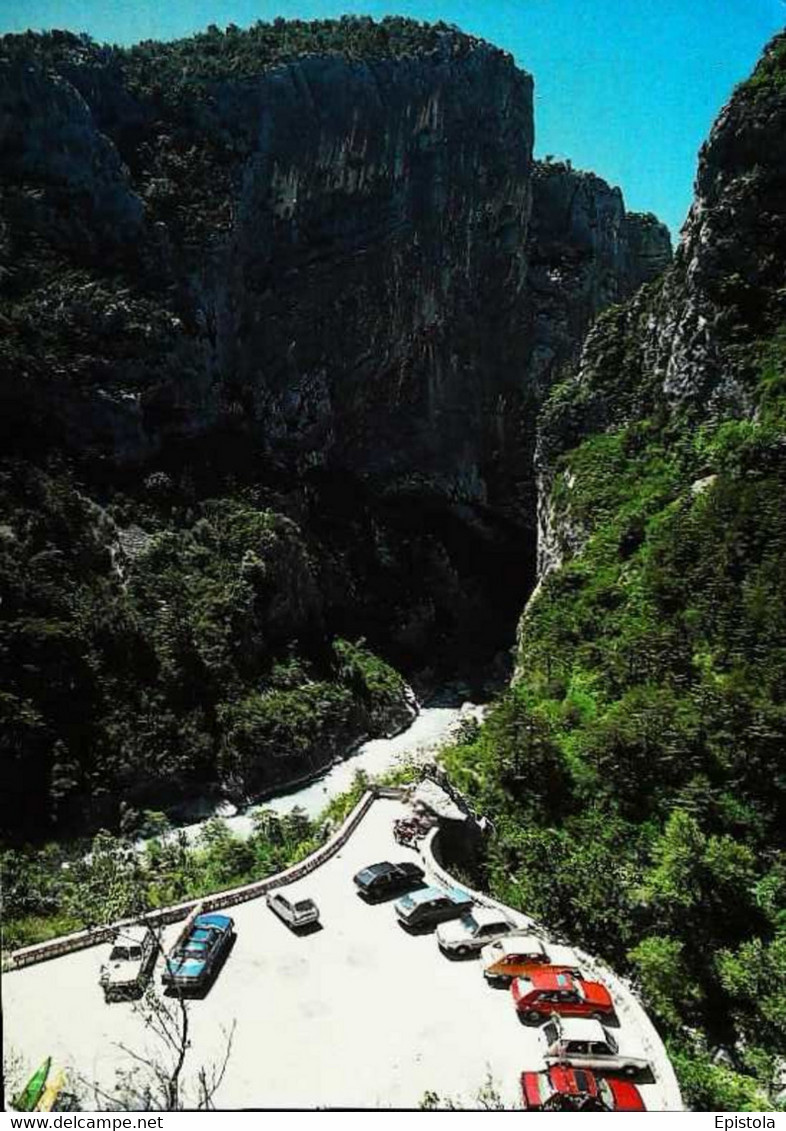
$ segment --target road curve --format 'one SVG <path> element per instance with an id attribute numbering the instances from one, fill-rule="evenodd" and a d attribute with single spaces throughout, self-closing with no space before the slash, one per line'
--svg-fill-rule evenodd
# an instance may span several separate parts
<path id="1" fill-rule="evenodd" d="M 410 937 L 397 925 L 391 903 L 368 906 L 355 895 L 352 874 L 374 860 L 407 858 L 392 836 L 393 820 L 407 811 L 401 801 L 382 799 L 372 805 L 348 841 L 332 857 L 290 889 L 315 898 L 322 912 L 323 930 L 303 937 L 294 936 L 258 899 L 228 909 L 237 923 L 237 943 L 208 996 L 190 1005 L 192 1045 L 187 1063 L 186 1087 L 194 1088 L 197 1069 L 221 1057 L 224 1029 L 236 1024 L 232 1055 L 215 1103 L 219 1107 L 416 1107 L 427 1090 L 473 1105 L 474 1094 L 490 1074 L 507 1104 L 517 1104 L 517 1078 L 523 1068 L 540 1068 L 538 1031 L 519 1024 L 508 993 L 487 988 L 477 961 L 451 962 L 441 955 L 432 934 Z M 117 1046 L 155 1054 L 156 1048 L 130 1003 L 105 1004 L 96 978 L 105 948 L 95 947 L 5 974 L 3 982 L 5 1052 L 20 1056 L 26 1067 L 35 1067 L 47 1054 L 112 1092 L 117 1072 L 132 1067 L 129 1055 Z M 671 1106 L 659 1080 L 641 1087 L 650 1110 Z M 165 944 L 181 929 L 176 923 L 167 929 Z"/>

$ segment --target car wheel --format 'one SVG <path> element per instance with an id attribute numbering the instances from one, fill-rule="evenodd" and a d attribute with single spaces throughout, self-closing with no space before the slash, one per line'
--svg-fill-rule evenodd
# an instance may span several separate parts
<path id="1" fill-rule="evenodd" d="M 527 1021 L 532 1024 L 536 1024 L 540 1022 L 542 1018 L 541 1012 L 533 1010 L 529 1010 L 525 1015 Z"/>
<path id="2" fill-rule="evenodd" d="M 609 1016 L 599 1011 L 596 1011 L 591 1014 L 592 1019 L 597 1021 L 601 1023 L 606 1022 Z"/>
<path id="3" fill-rule="evenodd" d="M 625 1076 L 632 1077 L 637 1074 L 637 1067 L 634 1065 L 628 1064 L 623 1067 L 623 1072 Z"/>
<path id="4" fill-rule="evenodd" d="M 463 958 L 468 956 L 471 952 L 471 948 L 467 946 L 463 945 L 458 947 L 457 947 L 455 952 L 458 956 Z"/>

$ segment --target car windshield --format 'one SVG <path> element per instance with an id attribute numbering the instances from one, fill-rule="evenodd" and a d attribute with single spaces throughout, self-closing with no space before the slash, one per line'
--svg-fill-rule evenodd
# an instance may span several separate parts
<path id="1" fill-rule="evenodd" d="M 470 911 L 461 916 L 461 922 L 470 934 L 476 934 L 480 927 Z"/>
<path id="2" fill-rule="evenodd" d="M 132 960 L 137 960 L 141 958 L 142 954 L 140 946 L 136 945 L 129 948 L 129 958 Z"/>
<path id="3" fill-rule="evenodd" d="M 110 960 L 119 961 L 127 960 L 129 956 L 128 948 L 125 946 L 114 946 L 110 956 Z"/>
<path id="4" fill-rule="evenodd" d="M 312 910 L 313 906 L 313 902 L 310 900 L 301 900 L 295 904 L 295 910 L 303 912 Z"/>

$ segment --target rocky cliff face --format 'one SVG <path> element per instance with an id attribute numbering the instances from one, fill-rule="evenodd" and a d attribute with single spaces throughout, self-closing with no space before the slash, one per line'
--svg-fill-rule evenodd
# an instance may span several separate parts
<path id="1" fill-rule="evenodd" d="M 764 986 L 783 958 L 783 901 L 780 883 L 786 823 L 786 650 L 786 314 L 784 284 L 786 253 L 786 41 L 786 34 L 771 43 L 752 77 L 734 93 L 701 153 L 694 201 L 674 263 L 633 298 L 600 314 L 579 356 L 553 383 L 539 420 L 540 538 L 539 583 L 520 621 L 517 678 L 490 715 L 483 741 L 450 753 L 451 772 L 496 825 L 484 862 L 490 890 L 581 940 L 634 977 L 665 1038 L 687 1106 L 694 1110 L 777 1107 L 782 1085 L 770 1066 L 784 1044 L 784 1028 L 769 1021 L 785 1004 Z M 561 879 L 555 886 L 538 883 L 545 861 Z M 761 898 L 772 883 L 779 897 Z"/>
<path id="2" fill-rule="evenodd" d="M 669 254 L 668 234 L 653 219 L 627 216 L 620 193 L 593 176 L 532 163 L 532 81 L 505 53 L 451 29 L 398 20 L 347 20 L 208 31 L 192 40 L 117 50 L 65 33 L 0 40 L 0 414 L 7 432 L 0 465 L 0 685 L 2 832 L 113 823 L 120 801 L 133 809 L 173 804 L 198 788 L 251 794 L 321 767 L 364 732 L 382 734 L 411 717 L 406 685 L 381 655 L 426 687 L 482 671 L 505 649 L 534 573 L 536 500 L 533 457 L 538 406 L 599 311 L 652 277 Z"/>
<path id="3" fill-rule="evenodd" d="M 495 605 L 492 636 L 511 616 L 533 569 L 535 496 L 532 462 L 537 405 L 599 311 L 652 277 L 670 257 L 668 233 L 652 219 L 626 215 L 620 192 L 594 176 L 532 163 L 532 81 L 505 53 L 447 28 L 420 47 L 367 58 L 312 54 L 238 71 L 238 38 L 206 42 L 204 52 L 233 51 L 232 61 L 183 90 L 180 66 L 170 90 L 162 78 L 169 57 L 119 52 L 73 37 L 3 41 L 0 95 L 7 339 L 1 403 L 25 451 L 62 446 L 100 470 L 102 484 L 119 475 L 127 487 L 140 468 L 199 478 L 208 464 L 221 475 L 288 483 L 298 517 L 321 512 L 329 540 L 342 522 L 362 525 L 346 537 L 366 544 L 360 563 L 346 564 L 346 538 L 338 548 L 345 591 L 365 589 L 367 574 L 414 578 L 400 598 L 394 635 L 403 654 L 455 629 L 456 609 L 467 626 Z M 361 616 L 335 583 L 337 615 L 378 624 L 376 588 Z"/>
<path id="4" fill-rule="evenodd" d="M 672 259 L 669 231 L 650 214 L 626 213 L 622 193 L 592 173 L 577 172 L 565 163 L 536 162 L 533 168 L 533 205 L 529 237 L 529 289 L 527 340 L 532 345 L 526 381 L 545 395 L 567 362 L 575 360 L 587 330 L 602 310 L 627 298 L 643 284 L 659 276 Z"/>
<path id="5" fill-rule="evenodd" d="M 672 264 L 653 286 L 642 289 L 632 301 L 605 314 L 589 334 L 577 366 L 554 393 L 541 423 L 537 457 L 540 502 L 539 572 L 542 576 L 580 548 L 586 534 L 565 509 L 556 517 L 552 499 L 560 456 L 589 436 L 648 418 L 674 438 L 686 427 L 696 429 L 734 418 L 756 419 L 760 413 L 761 371 L 768 344 L 781 333 L 786 313 L 782 284 L 786 242 L 786 164 L 782 157 L 786 115 L 780 78 L 785 37 L 779 37 L 769 46 L 751 79 L 740 87 L 719 116 L 700 154 L 695 197 Z"/>

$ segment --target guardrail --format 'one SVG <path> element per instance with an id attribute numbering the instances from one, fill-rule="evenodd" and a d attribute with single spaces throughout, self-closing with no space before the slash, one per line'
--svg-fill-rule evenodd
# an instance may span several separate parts
<path id="1" fill-rule="evenodd" d="M 310 873 L 333 855 L 345 844 L 377 797 L 401 798 L 403 790 L 391 787 L 378 788 L 372 787 L 366 791 L 335 833 L 312 854 L 283 871 L 262 880 L 149 912 L 137 918 L 120 920 L 108 925 L 72 933 L 14 951 L 4 959 L 3 971 L 10 971 L 111 941 L 117 932 L 129 927 L 145 923 L 156 929 L 185 919 L 198 908 L 204 911 L 215 911 L 257 898 L 268 891 L 295 881 Z"/>
<path id="2" fill-rule="evenodd" d="M 313 853 L 288 869 L 259 881 L 154 911 L 135 919 L 126 919 L 102 927 L 73 933 L 12 952 L 5 960 L 4 970 L 10 971 L 110 941 L 117 931 L 145 922 L 155 929 L 186 919 L 198 909 L 205 911 L 217 910 L 257 898 L 268 891 L 295 881 L 312 872 L 336 853 L 347 841 L 377 798 L 400 799 L 408 794 L 406 788 L 373 786 L 366 791 L 335 833 Z M 684 1110 L 677 1079 L 656 1029 L 631 986 L 607 967 L 591 956 L 577 949 L 583 966 L 602 979 L 611 990 L 618 1013 L 630 1018 L 634 1022 L 666 1101 L 663 1110 Z M 429 871 L 446 886 L 461 888 L 480 904 L 499 910 L 529 932 L 547 939 L 549 933 L 536 920 L 496 900 L 486 893 L 474 890 L 451 875 L 439 858 L 437 847 L 439 827 L 430 832 L 421 843 L 420 850 Z"/>
<path id="3" fill-rule="evenodd" d="M 466 884 L 452 876 L 442 864 L 437 854 L 434 842 L 438 840 L 440 830 L 438 826 L 428 833 L 421 843 L 420 850 L 429 869 L 442 883 L 449 887 L 457 887 L 466 892 L 474 901 L 497 910 L 513 920 L 518 925 L 535 935 L 545 937 L 545 931 L 534 919 L 501 903 L 486 893 L 472 889 Z"/>
<path id="4" fill-rule="evenodd" d="M 582 951 L 576 950 L 583 966 L 608 987 L 611 992 L 620 1021 L 629 1018 L 639 1035 L 641 1043 L 666 1098 L 666 1105 L 662 1110 L 684 1110 L 678 1082 L 673 1067 L 652 1021 L 631 985 L 603 963 Z"/>
<path id="5" fill-rule="evenodd" d="M 602 963 L 579 949 L 575 948 L 583 967 L 606 984 L 612 994 L 618 1016 L 629 1018 L 636 1028 L 656 1079 L 661 1086 L 665 1102 L 662 1110 L 684 1111 L 677 1078 L 659 1035 L 647 1013 L 630 984 Z M 446 886 L 461 888 L 477 902 L 502 912 L 529 932 L 548 940 L 548 932 L 537 921 L 481 892 L 473 890 L 450 874 L 439 858 L 438 849 L 439 828 L 435 828 L 423 840 L 420 847 L 421 854 L 430 872 Z"/>

